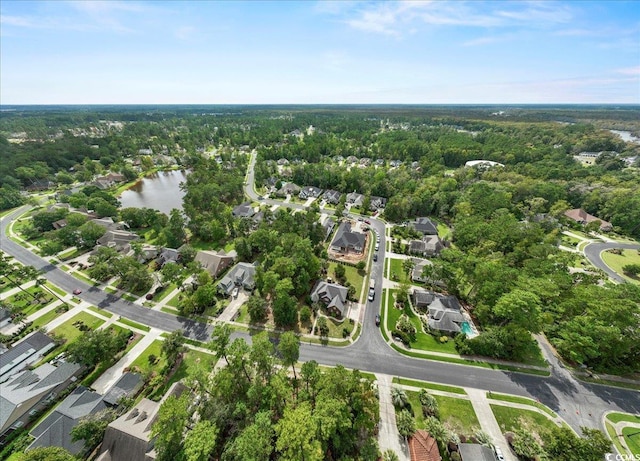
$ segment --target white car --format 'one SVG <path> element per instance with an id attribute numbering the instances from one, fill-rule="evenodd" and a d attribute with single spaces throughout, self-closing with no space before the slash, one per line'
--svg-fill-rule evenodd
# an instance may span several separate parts
<path id="1" fill-rule="evenodd" d="M 500 448 L 496 446 L 497 447 L 494 447 L 495 454 L 498 461 L 505 461 L 505 458 Z"/>

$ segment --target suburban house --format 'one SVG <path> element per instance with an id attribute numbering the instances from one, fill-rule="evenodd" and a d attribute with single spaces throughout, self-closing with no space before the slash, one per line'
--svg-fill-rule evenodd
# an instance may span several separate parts
<path id="1" fill-rule="evenodd" d="M 387 200 L 386 198 L 375 196 L 371 196 L 370 199 L 370 209 L 371 211 L 375 211 L 381 209 L 382 209 L 386 206 Z"/>
<path id="2" fill-rule="evenodd" d="M 355 164 L 358 160 L 356 156 L 351 155 L 351 156 L 346 157 L 345 162 L 351 164 Z"/>
<path id="3" fill-rule="evenodd" d="M 130 242 L 139 239 L 138 235 L 129 231 L 117 230 L 107 230 L 105 234 L 96 241 L 98 245 L 110 247 L 122 252 L 128 252 L 130 249 Z"/>
<path id="4" fill-rule="evenodd" d="M 483 445 L 471 443 L 460 443 L 458 446 L 460 456 L 462 461 L 497 461 L 493 451 L 488 447 Z"/>
<path id="5" fill-rule="evenodd" d="M 362 205 L 364 198 L 364 196 L 354 191 L 354 192 L 347 194 L 346 198 L 346 202 L 350 204 L 355 207 L 363 206 Z"/>
<path id="6" fill-rule="evenodd" d="M 459 333 L 462 329 L 461 324 L 467 320 L 462 314 L 462 309 L 456 297 L 452 296 L 445 296 L 424 290 L 415 289 L 412 298 L 412 302 L 417 309 L 423 311 L 427 310 L 429 329 L 451 334 Z"/>
<path id="7" fill-rule="evenodd" d="M 402 165 L 402 161 L 400 160 L 391 160 L 389 163 L 390 167 L 395 168 L 396 168 Z"/>
<path id="8" fill-rule="evenodd" d="M 413 258 L 414 265 L 411 274 L 411 280 L 417 282 L 426 282 L 426 277 L 423 276 L 423 271 L 425 267 L 432 264 L 430 261 L 422 259 Z"/>
<path id="9" fill-rule="evenodd" d="M 252 264 L 242 262 L 235 265 L 221 280 L 218 285 L 218 290 L 225 295 L 230 296 L 236 288 L 240 289 L 242 288 L 248 291 L 252 291 L 255 287 L 255 278 L 256 266 Z"/>
<path id="10" fill-rule="evenodd" d="M 176 263 L 180 260 L 180 255 L 179 250 L 171 248 L 163 248 L 160 253 L 157 260 L 157 264 L 161 267 L 168 263 Z"/>
<path id="11" fill-rule="evenodd" d="M 196 254 L 195 259 L 196 262 L 200 263 L 201 267 L 206 270 L 214 279 L 234 262 L 237 254 L 234 250 L 228 254 L 223 251 L 219 251 L 201 250 Z"/>
<path id="12" fill-rule="evenodd" d="M 333 231 L 334 228 L 336 223 L 332 217 L 326 217 L 321 223 L 321 224 L 325 231 L 325 241 Z"/>
<path id="13" fill-rule="evenodd" d="M 288 183 L 284 185 L 276 192 L 277 197 L 278 196 L 282 196 L 293 195 L 299 194 L 299 193 L 301 189 L 300 187 L 293 183 Z"/>
<path id="14" fill-rule="evenodd" d="M 366 235 L 362 233 L 351 231 L 351 223 L 348 221 L 343 221 L 340 225 L 330 246 L 333 251 L 344 253 L 363 253 L 365 247 Z"/>
<path id="15" fill-rule="evenodd" d="M 159 403 L 144 398 L 132 409 L 109 424 L 106 430 L 96 461 L 149 461 L 154 460 L 156 456 L 151 438 L 151 429 L 161 405 L 171 395 L 178 397 L 186 390 L 185 386 L 178 382 L 173 384 Z"/>
<path id="16" fill-rule="evenodd" d="M 232 214 L 234 217 L 245 218 L 249 218 L 253 217 L 255 213 L 255 209 L 251 205 L 250 203 L 244 203 L 233 208 Z"/>
<path id="17" fill-rule="evenodd" d="M 371 158 L 365 157 L 364 157 L 360 159 L 359 164 L 362 166 L 369 166 L 371 163 Z"/>
<path id="18" fill-rule="evenodd" d="M 588 213 L 584 210 L 580 208 L 581 209 L 574 209 L 566 211 L 564 215 L 580 224 L 584 225 L 596 221 L 600 221 L 600 230 L 604 232 L 612 231 L 613 227 L 611 223 L 604 220 L 598 218 Z"/>
<path id="19" fill-rule="evenodd" d="M 68 223 L 66 219 L 63 218 L 52 223 L 54 230 L 58 230 L 63 228 L 67 226 Z"/>
<path id="20" fill-rule="evenodd" d="M 156 260 L 159 257 L 161 249 L 154 245 L 144 244 L 140 247 L 139 254 L 137 257 L 138 262 L 142 263 L 146 263 L 152 260 Z"/>
<path id="21" fill-rule="evenodd" d="M 376 159 L 375 164 L 377 166 L 384 166 L 385 162 L 385 160 L 381 158 L 377 158 L 379 159 Z"/>
<path id="22" fill-rule="evenodd" d="M 320 197 L 322 193 L 322 189 L 312 186 L 306 186 L 300 190 L 299 196 L 301 199 L 316 198 Z"/>
<path id="23" fill-rule="evenodd" d="M 35 439 L 28 448 L 30 449 L 41 447 L 56 446 L 64 448 L 74 455 L 80 454 L 84 448 L 84 441 L 71 442 L 71 430 L 79 423 L 81 418 L 108 409 L 101 395 L 89 390 L 83 386 L 79 386 L 56 407 L 54 411 L 45 418 L 42 422 L 32 429 L 30 433 Z"/>
<path id="24" fill-rule="evenodd" d="M 337 155 L 333 158 L 336 163 L 344 162 L 343 161 L 345 160 L 343 156 L 341 155 Z"/>
<path id="25" fill-rule="evenodd" d="M 117 407 L 122 397 L 136 395 L 144 383 L 141 374 L 127 372 L 123 374 L 105 395 L 101 395 L 82 386 L 78 387 L 66 398 L 43 420 L 31 430 L 30 435 L 36 438 L 28 448 L 54 446 L 63 447 L 74 455 L 80 454 L 84 447 L 83 441 L 71 442 L 71 430 L 85 417 L 108 409 Z"/>
<path id="26" fill-rule="evenodd" d="M 339 318 L 344 317 L 348 310 L 348 305 L 347 298 L 349 289 L 341 285 L 319 280 L 315 285 L 311 293 L 311 300 L 314 302 L 319 302 L 323 303 L 331 314 Z"/>
<path id="27" fill-rule="evenodd" d="M 284 158 L 280 158 L 277 162 L 277 166 L 278 165 L 282 166 L 289 165 L 289 161 L 288 160 Z"/>
<path id="28" fill-rule="evenodd" d="M 419 217 L 412 221 L 407 225 L 423 235 L 437 235 L 437 225 L 427 217 Z"/>
<path id="29" fill-rule="evenodd" d="M 444 247 L 442 242 L 437 235 L 426 235 L 420 240 L 414 240 L 410 241 L 409 248 L 409 252 L 415 255 L 430 256 L 434 256 L 438 254 Z"/>
<path id="30" fill-rule="evenodd" d="M 0 355 L 0 382 L 6 381 L 13 375 L 23 370 L 23 369 L 39 360 L 56 345 L 53 339 L 39 331 L 35 331 L 16 344 L 10 349 Z"/>
<path id="31" fill-rule="evenodd" d="M 442 461 L 436 440 L 426 431 L 419 428 L 409 439 L 408 444 L 409 452 L 411 461 Z"/>
<path id="32" fill-rule="evenodd" d="M 102 218 L 95 218 L 90 220 L 91 222 L 100 226 L 108 230 L 123 230 L 125 227 L 125 223 L 120 222 L 116 222 L 110 217 L 106 217 Z"/>
<path id="33" fill-rule="evenodd" d="M 340 198 L 342 194 L 340 192 L 333 190 L 328 190 L 323 193 L 323 198 L 327 203 L 334 204 L 338 204 L 340 200 Z"/>
<path id="34" fill-rule="evenodd" d="M 54 400 L 58 393 L 67 388 L 80 372 L 82 368 L 79 364 L 63 362 L 56 366 L 46 363 L 33 370 L 25 370 L 13 376 L 7 381 L 0 384 L 0 442 L 4 439 L 9 433 L 27 423 L 32 416 L 46 407 L 48 403 Z"/>

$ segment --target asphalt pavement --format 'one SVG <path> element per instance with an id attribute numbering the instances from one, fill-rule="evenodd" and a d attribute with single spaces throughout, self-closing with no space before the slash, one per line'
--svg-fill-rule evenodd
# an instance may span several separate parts
<path id="1" fill-rule="evenodd" d="M 339 348 L 309 344 L 301 344 L 300 361 L 314 360 L 323 365 L 340 365 L 365 371 L 465 387 L 470 387 L 504 393 L 526 396 L 540 401 L 555 411 L 577 430 L 582 426 L 603 428 L 602 415 L 607 411 L 618 411 L 640 413 L 640 393 L 634 390 L 584 383 L 578 386 L 558 372 L 546 377 L 423 359 L 416 359 L 402 355 L 390 348 L 375 325 L 375 315 L 380 312 L 384 256 L 384 221 L 369 218 L 373 229 L 377 231 L 381 238 L 378 261 L 372 265 L 371 272 L 376 284 L 376 295 L 374 301 L 367 303 L 360 337 L 354 344 Z M 82 300 L 118 315 L 167 332 L 182 329 L 187 337 L 206 342 L 210 337 L 213 326 L 139 306 L 93 287 L 82 282 L 9 239 L 7 235 L 7 224 L 25 211 L 23 207 L 4 217 L 0 226 L 0 249 L 24 264 L 31 265 L 43 271 L 45 278 L 68 293 L 79 287 L 83 291 L 79 296 Z M 259 200 L 253 188 L 253 158 L 250 168 L 246 190 L 248 196 L 254 200 Z M 303 205 L 287 204 L 272 200 L 263 200 L 260 202 L 300 209 Z M 241 337 L 250 342 L 250 335 L 242 333 L 234 333 L 234 337 Z"/>

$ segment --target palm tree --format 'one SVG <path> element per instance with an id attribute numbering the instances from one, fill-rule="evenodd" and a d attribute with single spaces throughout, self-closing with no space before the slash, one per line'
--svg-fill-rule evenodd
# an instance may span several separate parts
<path id="1" fill-rule="evenodd" d="M 439 415 L 439 410 L 438 403 L 434 396 L 428 393 L 425 388 L 421 390 L 419 398 L 421 403 L 424 416 L 432 416 L 438 419 Z"/>
<path id="2" fill-rule="evenodd" d="M 398 457 L 397 453 L 390 449 L 389 449 L 384 452 L 382 457 L 383 461 L 399 461 L 399 457 Z"/>
<path id="3" fill-rule="evenodd" d="M 405 391 L 398 387 L 392 387 L 391 392 L 391 396 L 394 407 L 401 409 L 405 408 L 408 404 L 408 398 Z"/>
<path id="4" fill-rule="evenodd" d="M 436 441 L 442 452 L 444 450 L 451 437 L 450 433 L 442 423 L 442 422 L 437 419 L 433 417 L 427 417 L 425 420 L 425 428 L 429 433 Z"/>
<path id="5" fill-rule="evenodd" d="M 414 434 L 416 430 L 416 426 L 415 421 L 412 415 L 408 411 L 403 409 L 396 416 L 396 422 L 398 431 L 403 438 L 408 438 Z"/>

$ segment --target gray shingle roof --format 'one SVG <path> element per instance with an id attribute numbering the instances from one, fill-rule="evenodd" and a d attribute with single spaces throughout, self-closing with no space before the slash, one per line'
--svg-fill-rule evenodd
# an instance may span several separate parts
<path id="1" fill-rule="evenodd" d="M 413 221 L 408 224 L 417 231 L 427 235 L 437 235 L 437 226 L 427 217 L 420 217 Z"/>
<path id="2" fill-rule="evenodd" d="M 331 244 L 332 247 L 360 252 L 364 249 L 366 239 L 365 235 L 361 233 L 351 232 L 351 224 L 347 221 L 341 223 Z"/>
<path id="3" fill-rule="evenodd" d="M 118 405 L 119 399 L 123 396 L 129 396 L 136 393 L 144 383 L 141 374 L 130 372 L 125 372 L 103 397 L 104 402 L 110 405 L 114 406 Z"/>
<path id="4" fill-rule="evenodd" d="M 339 311 L 340 315 L 344 316 L 346 312 L 346 304 L 348 293 L 348 289 L 338 284 L 329 283 L 320 279 L 314 287 L 311 293 L 311 298 L 313 302 L 322 301 L 329 309 L 333 308 Z"/>

